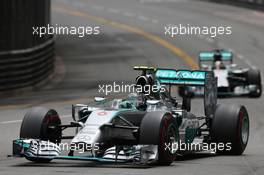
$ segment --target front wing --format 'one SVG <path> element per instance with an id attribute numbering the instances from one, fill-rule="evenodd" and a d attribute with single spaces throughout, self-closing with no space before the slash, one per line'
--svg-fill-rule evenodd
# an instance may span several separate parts
<path id="1" fill-rule="evenodd" d="M 23 139 L 18 139 L 13 141 L 13 156 L 18 157 L 24 157 L 30 161 L 47 160 L 52 160 L 56 159 L 65 160 L 69 160 L 92 161 L 102 162 L 115 163 L 128 163 L 130 162 L 144 164 L 151 164 L 157 162 L 157 145 L 139 145 L 133 146 L 128 150 L 119 150 L 114 147 L 107 149 L 102 157 L 97 157 L 93 155 L 76 156 L 62 155 L 61 151 L 59 146 L 55 144 L 50 142 L 33 139 L 21 140 Z"/>

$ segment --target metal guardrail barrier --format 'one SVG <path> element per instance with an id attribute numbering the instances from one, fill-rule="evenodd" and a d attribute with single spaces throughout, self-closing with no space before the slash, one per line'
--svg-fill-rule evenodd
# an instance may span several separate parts
<path id="1" fill-rule="evenodd" d="M 43 44 L 30 49 L 0 53 L 0 91 L 10 90 L 27 87 L 32 86 L 40 82 L 45 79 L 53 72 L 54 66 L 54 43 L 52 38 Z"/>
<path id="2" fill-rule="evenodd" d="M 37 35 L 33 35 L 33 27 L 47 26 L 50 22 L 50 0 L 0 0 L 0 19 L 1 23 L 0 28 L 0 92 L 29 87 L 33 87 L 50 76 L 54 69 L 54 40 L 52 36 L 48 35 L 40 37 Z"/>

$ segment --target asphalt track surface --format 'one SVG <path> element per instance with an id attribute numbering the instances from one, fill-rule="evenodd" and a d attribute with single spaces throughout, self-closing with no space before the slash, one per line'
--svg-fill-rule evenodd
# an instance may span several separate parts
<path id="1" fill-rule="evenodd" d="M 34 164 L 22 159 L 7 157 L 11 152 L 11 141 L 18 137 L 22 118 L 28 108 L 32 106 L 45 106 L 57 109 L 62 117 L 63 122 L 70 122 L 71 103 L 87 103 L 98 91 L 98 84 L 110 83 L 114 81 L 127 83 L 132 82 L 137 74 L 130 67 L 139 64 L 150 65 L 162 67 L 179 68 L 195 67 L 197 53 L 202 50 L 208 50 L 218 47 L 233 50 L 236 55 L 235 62 L 241 67 L 256 67 L 264 72 L 264 37 L 263 33 L 264 23 L 264 13 L 230 6 L 189 0 L 59 0 L 53 0 L 52 5 L 52 23 L 64 26 L 100 26 L 101 30 L 100 35 L 81 38 L 76 36 L 58 35 L 56 39 L 57 56 L 58 60 L 55 78 L 40 90 L 0 100 L 0 174 L 103 174 L 107 175 L 118 174 L 134 175 L 141 174 L 165 174 L 198 175 L 225 174 L 232 175 L 241 174 L 245 175 L 256 174 L 260 175 L 264 174 L 264 142 L 263 138 L 264 132 L 264 120 L 263 116 L 264 110 L 264 97 L 258 99 L 242 98 L 220 99 L 218 103 L 233 103 L 245 105 L 249 111 L 251 125 L 250 132 L 250 139 L 247 148 L 242 156 L 218 156 L 202 153 L 180 158 L 168 167 L 142 167 L 127 165 L 100 164 L 95 162 L 65 161 L 55 161 L 50 164 Z M 232 26 L 232 35 L 213 38 L 205 36 L 179 36 L 175 38 L 171 38 L 164 35 L 164 24 L 188 24 L 210 26 L 220 25 L 227 26 Z M 198 114 L 203 112 L 200 99 L 195 99 L 193 103 L 193 112 Z M 192 56 L 193 61 L 189 61 Z"/>

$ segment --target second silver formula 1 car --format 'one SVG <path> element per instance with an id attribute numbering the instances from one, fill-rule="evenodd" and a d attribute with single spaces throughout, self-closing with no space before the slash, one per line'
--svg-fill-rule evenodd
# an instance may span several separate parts
<path id="1" fill-rule="evenodd" d="M 199 66 L 201 70 L 213 71 L 215 75 L 218 79 L 218 97 L 246 96 L 253 97 L 260 97 L 262 94 L 262 87 L 261 74 L 259 70 L 250 68 L 239 69 L 236 64 L 233 63 L 233 53 L 228 51 L 222 50 L 214 50 L 212 51 L 204 51 L 199 54 Z M 182 95 L 196 96 L 200 96 L 204 93 L 203 88 L 187 87 L 185 88 L 180 88 L 179 92 L 181 96 Z"/>

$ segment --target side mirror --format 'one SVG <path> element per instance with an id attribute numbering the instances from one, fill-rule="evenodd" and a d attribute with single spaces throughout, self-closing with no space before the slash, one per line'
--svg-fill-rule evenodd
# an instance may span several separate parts
<path id="1" fill-rule="evenodd" d="M 72 105 L 72 118 L 74 121 L 78 121 L 76 119 L 76 113 L 77 113 L 79 108 L 85 107 L 88 108 L 88 106 L 83 104 L 74 104 L 76 105 Z"/>
<path id="2" fill-rule="evenodd" d="M 96 97 L 94 98 L 95 102 L 102 102 L 106 101 L 106 98 L 102 97 Z"/>
<path id="3" fill-rule="evenodd" d="M 75 105 L 72 105 L 72 118 L 75 122 L 76 121 L 75 112 Z"/>

